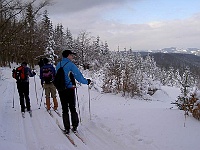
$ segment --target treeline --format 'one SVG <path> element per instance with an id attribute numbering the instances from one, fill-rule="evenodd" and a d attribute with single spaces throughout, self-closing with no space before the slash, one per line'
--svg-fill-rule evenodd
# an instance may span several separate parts
<path id="1" fill-rule="evenodd" d="M 191 72 L 195 74 L 196 76 L 200 76 L 200 56 L 199 56 L 192 54 L 174 53 L 150 53 L 151 56 L 153 56 L 156 62 L 159 67 L 164 68 L 167 70 L 169 70 L 169 68 L 173 67 L 174 70 L 176 70 L 178 69 L 180 74 L 182 74 L 185 70 L 186 66 L 188 66 L 190 68 Z"/>
<path id="2" fill-rule="evenodd" d="M 39 41 L 40 40 L 35 37 L 39 36 L 36 26 L 35 22 L 36 20 L 35 19 L 38 13 L 44 6 L 48 5 L 48 1 L 44 1 L 44 2 L 39 4 L 37 7 L 33 8 L 33 5 L 35 1 L 27 3 L 22 3 L 21 1 L 17 0 L 0 0 L 0 64 L 1 66 L 5 66 L 14 61 L 19 62 L 25 58 L 33 65 L 34 64 L 34 60 L 33 56 L 37 56 L 36 55 L 37 52 L 35 46 L 40 49 Z"/>
<path id="3" fill-rule="evenodd" d="M 100 41 L 100 37 L 93 37 L 85 31 L 80 32 L 80 34 L 75 39 L 68 28 L 65 30 L 61 23 L 54 27 L 52 22 L 50 19 L 46 10 L 44 12 L 40 12 L 44 7 L 50 5 L 49 0 L 46 0 L 36 6 L 35 5 L 36 0 L 34 0 L 31 2 L 23 2 L 19 0 L 0 0 L 0 66 L 6 66 L 13 62 L 20 63 L 23 61 L 27 61 L 30 65 L 32 67 L 37 64 L 40 58 L 46 57 L 50 58 L 52 63 L 54 63 L 60 60 L 62 51 L 66 49 L 72 49 L 77 52 L 77 64 L 85 67 L 96 59 L 100 63 L 104 63 L 102 59 L 109 49 L 107 44 L 105 41 L 104 43 Z"/>

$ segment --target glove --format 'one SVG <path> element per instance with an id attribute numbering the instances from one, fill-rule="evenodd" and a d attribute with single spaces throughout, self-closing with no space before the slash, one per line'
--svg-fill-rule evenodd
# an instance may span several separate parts
<path id="1" fill-rule="evenodd" d="M 33 70 L 33 74 L 35 77 L 36 74 Z"/>
<path id="2" fill-rule="evenodd" d="M 88 83 L 87 85 L 89 85 L 91 82 L 91 80 L 89 79 L 87 79 Z"/>

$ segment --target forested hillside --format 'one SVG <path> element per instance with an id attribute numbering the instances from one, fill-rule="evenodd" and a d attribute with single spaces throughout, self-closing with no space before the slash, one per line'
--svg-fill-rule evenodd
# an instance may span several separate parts
<path id="1" fill-rule="evenodd" d="M 172 53 L 171 53 L 151 53 L 150 55 L 154 57 L 154 59 L 159 67 L 169 69 L 169 67 L 173 67 L 175 70 L 179 69 L 179 72 L 182 74 L 184 71 L 186 66 L 187 66 L 191 69 L 189 70 L 196 75 L 200 76 L 200 56 L 198 56 L 191 54 Z"/>

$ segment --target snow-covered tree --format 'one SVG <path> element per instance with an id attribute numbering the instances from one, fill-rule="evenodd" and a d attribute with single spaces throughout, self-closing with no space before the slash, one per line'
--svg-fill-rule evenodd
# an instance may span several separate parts
<path id="1" fill-rule="evenodd" d="M 186 66 L 185 71 L 182 76 L 181 81 L 181 85 L 182 85 L 181 89 L 183 96 L 187 96 L 187 95 L 195 83 L 195 81 L 193 76 L 191 72 L 190 73 L 190 69 L 191 68 L 187 67 Z"/>
<path id="2" fill-rule="evenodd" d="M 76 52 L 80 55 L 77 55 L 77 63 L 82 66 L 84 67 L 84 69 L 88 68 L 89 62 L 90 64 L 90 59 L 92 59 L 90 55 L 91 55 L 92 46 L 93 40 L 92 40 L 93 38 L 89 33 L 85 31 L 81 31 L 76 40 L 75 41 L 76 48 L 74 48 L 78 51 Z"/>
<path id="3" fill-rule="evenodd" d="M 54 53 L 55 49 L 54 51 L 55 46 L 55 42 L 53 36 L 52 24 L 51 26 L 49 36 L 47 46 L 45 50 L 45 55 L 48 59 L 49 57 L 49 60 L 51 64 L 55 64 L 55 56 L 57 59 L 58 56 Z"/>
<path id="4" fill-rule="evenodd" d="M 25 49 L 24 50 L 23 55 L 21 59 L 23 59 L 20 61 L 25 61 L 29 62 L 29 63 L 33 68 L 34 62 L 34 58 L 32 57 L 28 57 L 31 56 L 36 56 L 37 51 L 36 48 L 37 43 L 36 42 L 36 19 L 34 13 L 35 13 L 32 4 L 29 4 L 26 10 L 24 26 L 24 35 L 25 35 L 23 39 L 23 45 Z"/>
<path id="5" fill-rule="evenodd" d="M 178 98 L 176 102 L 178 107 L 181 109 L 187 110 L 188 112 L 188 105 L 191 95 L 191 91 L 193 90 L 193 86 L 194 87 L 196 82 L 195 79 L 190 71 L 190 68 L 188 67 L 186 67 L 184 72 L 182 76 L 181 75 L 181 79 L 180 84 L 182 85 L 181 88 L 181 94 Z"/>
<path id="6" fill-rule="evenodd" d="M 70 30 L 69 31 L 68 27 L 65 33 L 65 47 L 64 45 L 65 48 L 64 49 L 72 50 L 74 48 L 74 44 L 73 37 Z"/>
<path id="7" fill-rule="evenodd" d="M 54 33 L 53 26 L 48 15 L 47 11 L 45 11 L 43 17 L 44 17 L 42 21 L 42 25 L 44 32 L 43 31 L 44 42 L 44 46 L 45 50 L 44 53 L 44 57 L 48 58 L 51 64 L 55 64 L 55 60 L 54 60 L 57 56 L 54 52 L 55 48 Z"/>
<path id="8" fill-rule="evenodd" d="M 58 54 L 59 58 L 62 58 L 62 54 L 61 56 L 63 50 L 65 50 L 65 45 L 66 45 L 65 41 L 65 37 L 64 28 L 62 24 L 59 24 L 55 27 L 54 32 L 54 37 L 53 37 L 55 44 L 55 49 L 54 49 L 57 56 Z"/>
<path id="9" fill-rule="evenodd" d="M 176 79 L 175 81 L 174 68 L 173 67 L 169 67 L 169 70 L 167 72 L 167 76 L 165 80 L 165 85 L 172 86 L 173 86 L 177 83 L 175 83 Z"/>

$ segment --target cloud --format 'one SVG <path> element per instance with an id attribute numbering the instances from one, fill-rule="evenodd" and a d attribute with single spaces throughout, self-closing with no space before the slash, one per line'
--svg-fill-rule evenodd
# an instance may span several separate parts
<path id="1" fill-rule="evenodd" d="M 75 13 L 83 11 L 89 9 L 103 7 L 114 5 L 112 6 L 118 6 L 122 5 L 127 2 L 132 0 L 51 0 L 52 6 L 52 8 L 49 8 L 49 10 L 54 12 L 54 14 L 60 14 L 64 12 L 67 13 Z"/>
<path id="2" fill-rule="evenodd" d="M 152 49 L 159 49 L 172 46 L 179 47 L 183 48 L 194 47 L 200 48 L 200 41 L 199 43 L 200 35 L 200 14 L 196 14 L 189 18 L 185 19 L 162 21 L 155 21 L 144 24 L 128 24 L 122 23 L 113 19 L 108 20 L 103 17 L 109 12 L 115 9 L 115 10 L 126 4 L 130 0 L 101 0 L 97 1 L 93 0 L 89 0 L 85 1 L 81 0 L 56 0 L 54 5 L 52 7 L 48 7 L 50 18 L 54 24 L 62 23 L 65 29 L 69 29 L 72 33 L 72 35 L 77 36 L 80 32 L 80 31 L 84 30 L 90 33 L 94 36 L 100 36 L 100 38 L 103 42 L 107 41 L 109 46 L 110 50 L 117 50 L 118 46 L 122 49 L 127 48 L 127 49 L 131 48 L 135 50 Z"/>
<path id="3" fill-rule="evenodd" d="M 117 23 L 116 22 L 104 23 L 103 24 L 98 26 L 98 31 L 93 30 L 94 33 L 98 33 L 100 37 L 106 40 L 110 46 L 111 50 L 116 50 L 119 45 L 120 49 L 122 49 L 127 48 L 127 49 L 131 48 L 135 50 L 159 49 L 167 47 L 176 46 L 174 47 L 186 48 L 193 47 L 200 48 L 200 42 L 199 44 L 200 34 L 200 27 L 199 29 L 200 23 L 200 14 L 190 18 L 182 20 L 176 20 L 145 24 L 128 24 L 130 25 Z"/>

